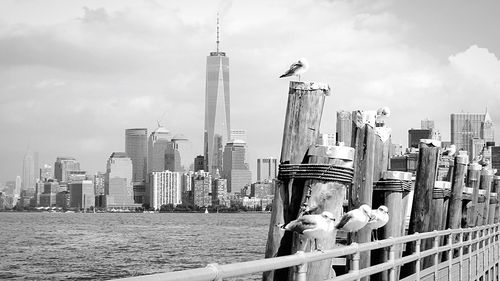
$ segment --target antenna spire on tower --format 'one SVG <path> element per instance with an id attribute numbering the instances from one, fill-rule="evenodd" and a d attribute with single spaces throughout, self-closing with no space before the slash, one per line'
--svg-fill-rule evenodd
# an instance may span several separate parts
<path id="1" fill-rule="evenodd" d="M 217 41 L 216 39 L 217 47 L 217 53 L 219 53 L 219 42 L 220 44 L 219 37 L 219 13 L 217 13 Z"/>

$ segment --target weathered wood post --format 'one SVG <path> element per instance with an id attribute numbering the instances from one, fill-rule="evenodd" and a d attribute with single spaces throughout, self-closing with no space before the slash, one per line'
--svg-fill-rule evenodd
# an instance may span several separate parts
<path id="1" fill-rule="evenodd" d="M 353 184 L 349 196 L 348 208 L 351 210 L 357 208 L 363 204 L 372 205 L 373 189 L 373 181 L 375 146 L 375 134 L 372 126 L 363 121 L 362 112 L 359 111 L 354 114 L 353 121 L 355 125 L 355 129 L 353 133 L 355 140 L 355 151 L 354 174 Z M 363 243 L 371 241 L 371 231 L 366 227 L 351 235 L 351 242 Z M 371 256 L 369 251 L 361 252 L 359 265 L 361 269 L 370 266 L 370 262 Z"/>
<path id="2" fill-rule="evenodd" d="M 468 204 L 467 217 L 467 226 L 472 227 L 477 226 L 478 216 L 477 207 L 479 194 L 480 178 L 481 170 L 482 166 L 476 163 L 469 164 L 469 167 L 467 180 L 468 184 L 468 187 L 472 188 L 472 196 L 471 200 Z M 481 214 L 482 216 L 482 211 Z"/>
<path id="3" fill-rule="evenodd" d="M 284 127 L 282 147 L 280 161 L 283 164 L 299 164 L 303 162 L 306 152 L 310 145 L 314 144 L 318 137 L 325 97 L 330 94 L 330 89 L 328 85 L 309 82 L 308 83 L 291 81 L 289 91 L 287 108 Z M 303 180 L 298 183 L 293 179 L 282 181 L 277 181 L 273 203 L 272 211 L 265 256 L 266 258 L 291 254 L 292 242 L 292 234 L 287 232 L 285 234 L 277 225 L 288 223 L 297 216 L 300 206 L 300 201 L 302 197 Z M 286 280 L 288 277 L 288 269 L 271 272 L 264 272 L 263 277 L 264 280 L 273 280 L 276 274 L 276 280 Z"/>
<path id="4" fill-rule="evenodd" d="M 309 165 L 301 165 L 300 170 L 296 173 L 295 177 L 302 177 L 302 174 L 309 179 L 304 184 L 305 189 L 302 198 L 301 204 L 303 211 L 306 211 L 318 214 L 324 211 L 328 211 L 332 213 L 337 222 L 341 219 L 343 203 L 346 198 L 347 189 L 349 188 L 354 174 L 353 170 L 354 148 L 343 146 L 320 146 L 316 145 L 310 147 L 308 153 L 308 161 Z M 294 234 L 294 239 L 292 253 L 303 250 L 307 252 L 315 250 L 313 244 L 322 250 L 327 250 L 335 247 L 336 237 L 336 229 L 332 233 L 327 233 L 322 237 L 313 241 L 302 240 L 299 234 Z M 306 280 L 313 281 L 321 281 L 327 279 L 332 278 L 336 275 L 332 270 L 332 263 L 329 259 L 320 261 L 309 263 L 307 267 L 307 274 Z"/>
<path id="5" fill-rule="evenodd" d="M 466 172 L 468 161 L 467 155 L 456 155 L 454 162 L 454 170 L 452 180 L 451 193 L 449 202 L 448 215 L 447 219 L 446 228 L 456 229 L 460 228 L 461 224 L 462 214 L 462 200 L 463 188 L 465 184 L 464 180 Z"/>
<path id="6" fill-rule="evenodd" d="M 382 200 L 389 210 L 389 220 L 379 233 L 380 234 L 379 239 L 385 239 L 393 236 L 393 238 L 402 236 L 404 229 L 404 223 L 401 222 L 405 220 L 406 208 L 402 199 L 404 193 L 410 190 L 412 182 L 412 173 L 395 171 L 385 171 L 381 180 L 374 186 L 374 194 L 378 199 L 382 194 Z M 389 261 L 389 249 L 386 248 L 382 251 L 374 251 L 373 255 L 378 254 L 379 256 L 372 259 L 379 263 Z M 392 249 L 395 255 L 395 258 L 400 258 L 402 255 L 401 245 L 394 245 Z M 388 272 L 382 272 L 380 276 L 376 276 L 374 280 L 389 280 Z M 396 271 L 396 276 L 398 276 L 399 268 Z"/>
<path id="7" fill-rule="evenodd" d="M 487 168 L 483 168 L 481 174 L 481 189 L 485 191 L 485 199 L 481 225 L 487 225 L 489 220 L 488 216 L 489 216 L 491 188 L 493 176 L 493 172 L 491 169 Z"/>
<path id="8" fill-rule="evenodd" d="M 451 183 L 446 181 L 436 181 L 433 192 L 433 198 L 431 206 L 431 214 L 434 214 L 431 223 L 431 230 L 443 230 L 445 226 L 446 222 L 446 215 L 448 207 L 447 205 L 449 200 L 448 199 L 450 195 L 451 191 Z M 445 237 L 441 237 L 439 243 L 442 245 L 444 242 Z M 443 256 L 441 252 L 438 255 L 438 260 L 441 260 Z"/>
<path id="9" fill-rule="evenodd" d="M 419 161 L 418 161 L 411 216 L 410 217 L 409 234 L 427 232 L 432 230 L 432 224 L 431 220 L 434 215 L 431 211 L 431 207 L 435 182 L 437 166 L 441 142 L 439 141 L 427 139 L 421 139 L 419 147 Z M 422 241 L 421 246 L 422 251 L 432 248 L 433 240 L 427 239 Z M 424 269 L 432 264 L 432 257 L 426 257 L 422 264 Z M 413 253 L 416 246 L 411 243 L 407 245 L 407 253 Z M 415 272 L 415 268 L 410 268 L 411 273 Z"/>
<path id="10" fill-rule="evenodd" d="M 488 219 L 488 224 L 493 224 L 495 221 L 496 207 L 498 203 L 497 186 L 495 186 L 495 179 L 494 181 L 495 176 L 492 176 L 491 190 L 490 195 L 490 199 L 489 204 L 490 204 L 489 208 Z"/>
<path id="11" fill-rule="evenodd" d="M 497 199 L 496 204 L 494 215 L 494 223 L 498 223 L 499 222 L 500 214 L 500 176 L 494 176 L 493 181 L 494 188 L 497 195 Z"/>

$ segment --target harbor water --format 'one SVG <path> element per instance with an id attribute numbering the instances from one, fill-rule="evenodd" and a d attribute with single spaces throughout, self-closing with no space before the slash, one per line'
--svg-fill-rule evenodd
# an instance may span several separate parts
<path id="1" fill-rule="evenodd" d="M 2 212 L 0 216 L 0 280 L 102 280 L 203 267 L 210 263 L 226 264 L 264 258 L 270 214 L 262 213 L 156 213 L 152 214 L 134 213 L 18 213 Z M 257 280 L 261 276 L 248 276 L 240 280 Z"/>

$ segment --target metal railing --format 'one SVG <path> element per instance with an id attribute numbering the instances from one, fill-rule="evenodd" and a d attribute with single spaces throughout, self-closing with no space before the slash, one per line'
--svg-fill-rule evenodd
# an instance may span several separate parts
<path id="1" fill-rule="evenodd" d="M 415 234 L 360 244 L 354 243 L 350 245 L 324 251 L 310 252 L 298 252 L 293 255 L 224 265 L 210 264 L 203 268 L 124 278 L 119 280 L 139 281 L 150 280 L 183 280 L 202 281 L 219 280 L 290 267 L 295 267 L 295 280 L 305 280 L 306 273 L 303 269 L 307 267 L 307 263 L 328 259 L 332 259 L 352 255 L 349 273 L 337 276 L 331 280 L 339 281 L 344 280 L 358 280 L 365 277 L 382 272 L 387 271 L 389 281 L 398 280 L 398 268 L 406 264 L 415 262 L 415 272 L 401 280 L 407 281 L 425 278 L 433 278 L 430 280 L 440 280 L 439 276 L 448 276 L 448 280 L 452 280 L 451 276 L 456 276 L 460 280 L 473 280 L 486 275 L 489 279 L 498 280 L 489 276 L 498 276 L 499 270 L 500 244 L 500 223 L 464 229 L 452 229 Z M 389 247 L 388 261 L 360 269 L 359 264 L 360 253 Z M 409 243 L 415 243 L 415 252 L 397 259 L 395 249 Z M 434 239 L 432 248 L 421 251 L 421 243 L 422 239 Z M 433 256 L 433 265 L 421 270 L 423 258 Z M 446 254 L 446 261 L 440 262 L 439 253 Z M 441 237 L 446 237 L 446 242 L 440 243 Z M 454 242 L 457 237 L 458 241 Z"/>

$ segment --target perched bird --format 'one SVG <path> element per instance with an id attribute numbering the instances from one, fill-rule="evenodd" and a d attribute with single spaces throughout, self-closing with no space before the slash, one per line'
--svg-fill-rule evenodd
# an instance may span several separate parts
<path id="1" fill-rule="evenodd" d="M 306 238 L 313 239 L 319 238 L 324 232 L 330 232 L 334 230 L 334 220 L 332 212 L 325 211 L 320 214 L 312 214 L 304 215 L 290 222 L 286 225 L 281 227 L 287 231 L 291 231 L 296 232 L 305 236 Z"/>
<path id="2" fill-rule="evenodd" d="M 378 240 L 377 234 L 376 230 L 379 228 L 384 226 L 389 220 L 388 208 L 386 206 L 382 205 L 377 209 L 371 211 L 370 215 L 370 219 L 367 224 L 367 227 L 374 231 L 375 237 L 374 235 L 374 240 Z M 373 231 L 372 234 L 373 236 Z"/>
<path id="3" fill-rule="evenodd" d="M 377 127 L 384 127 L 387 117 L 389 117 L 391 113 L 389 107 L 385 106 L 386 107 L 379 108 L 376 113 L 375 123 Z"/>
<path id="4" fill-rule="evenodd" d="M 456 146 L 453 144 L 451 145 L 444 151 L 443 150 L 442 156 L 454 156 L 456 152 Z"/>
<path id="5" fill-rule="evenodd" d="M 339 222 L 336 227 L 337 229 L 342 230 L 349 232 L 355 232 L 359 230 L 365 226 L 371 218 L 371 214 L 372 210 L 371 207 L 366 204 L 362 204 L 359 208 L 351 210 L 344 215 Z"/>
<path id="6" fill-rule="evenodd" d="M 297 61 L 298 62 L 293 63 L 287 71 L 282 75 L 279 78 L 287 77 L 292 76 L 298 76 L 300 82 L 300 75 L 306 71 L 308 70 L 309 65 L 308 61 L 304 58 L 302 58 Z"/>

